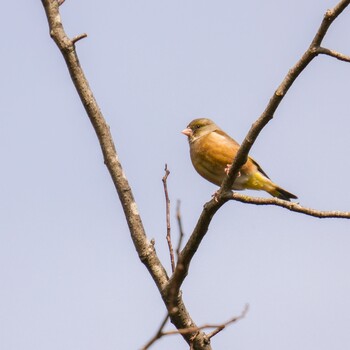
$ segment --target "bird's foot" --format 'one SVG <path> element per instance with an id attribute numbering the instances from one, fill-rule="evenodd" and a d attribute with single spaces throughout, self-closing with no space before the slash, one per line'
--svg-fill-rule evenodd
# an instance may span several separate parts
<path id="1" fill-rule="evenodd" d="M 233 164 L 227 164 L 224 170 L 226 174 L 227 176 L 228 174 L 230 169 L 232 165 Z"/>
<path id="2" fill-rule="evenodd" d="M 219 190 L 215 191 L 212 195 L 212 196 L 216 203 L 218 203 L 218 196 Z"/>
<path id="3" fill-rule="evenodd" d="M 232 165 L 233 164 L 227 164 L 224 170 L 227 176 L 229 173 L 230 169 Z M 237 177 L 240 177 L 241 175 L 240 170 L 237 175 Z"/>

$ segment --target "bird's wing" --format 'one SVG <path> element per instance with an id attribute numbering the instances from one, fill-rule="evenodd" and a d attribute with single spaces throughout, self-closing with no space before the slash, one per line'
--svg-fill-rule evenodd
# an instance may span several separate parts
<path id="1" fill-rule="evenodd" d="M 218 139 L 219 140 L 218 136 L 219 136 L 221 140 L 225 140 L 227 142 L 225 142 L 229 147 L 233 147 L 238 149 L 240 145 L 232 138 L 226 133 L 222 130 L 220 129 L 216 129 L 213 133 L 212 135 L 213 137 Z"/>
<path id="2" fill-rule="evenodd" d="M 212 153 L 213 158 L 215 158 L 218 163 L 225 168 L 228 164 L 232 163 L 232 161 L 239 148 L 239 144 L 233 139 L 223 131 L 220 129 L 214 131 L 207 135 L 207 139 L 206 142 L 211 145 L 209 153 Z"/>
<path id="3" fill-rule="evenodd" d="M 219 129 L 212 133 L 213 138 L 217 140 L 217 141 L 221 143 L 222 150 L 225 155 L 225 161 L 227 161 L 227 164 L 231 163 L 238 150 L 240 146 L 236 141 L 223 131 L 224 130 Z M 248 156 L 248 159 L 245 165 L 243 167 L 242 166 L 243 172 L 245 167 L 251 168 L 251 164 L 254 164 L 257 168 L 259 172 L 269 179 L 268 175 L 265 172 L 261 167 L 252 157 Z"/>
<path id="4" fill-rule="evenodd" d="M 249 158 L 257 168 L 259 172 L 263 174 L 266 178 L 270 179 L 269 177 L 264 171 L 261 167 L 253 158 L 249 157 Z"/>

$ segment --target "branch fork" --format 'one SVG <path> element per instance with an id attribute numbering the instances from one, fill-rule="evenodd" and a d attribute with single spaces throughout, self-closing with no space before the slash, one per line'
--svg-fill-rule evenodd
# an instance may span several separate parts
<path id="1" fill-rule="evenodd" d="M 259 205 L 277 205 L 293 211 L 319 217 L 333 217 L 350 218 L 350 212 L 320 212 L 312 209 L 304 208 L 297 203 L 292 203 L 274 198 L 270 199 L 254 198 L 230 192 L 232 186 L 247 158 L 248 154 L 256 139 L 266 124 L 273 118 L 274 114 L 283 98 L 299 75 L 317 55 L 324 54 L 346 62 L 350 62 L 350 57 L 329 49 L 321 47 L 321 43 L 330 26 L 349 4 L 350 0 L 342 0 L 332 9 L 327 11 L 319 28 L 309 47 L 298 62 L 289 71 L 270 99 L 265 110 L 253 125 L 242 143 L 229 171 L 220 188 L 217 196 L 218 202 L 213 199 L 206 203 L 191 236 L 178 257 L 176 266 L 172 263 L 173 274 L 170 279 L 155 251 L 154 246 L 147 238 L 141 218 L 138 212 L 132 191 L 119 160 L 109 128 L 94 97 L 84 73 L 80 65 L 75 49 L 75 43 L 88 36 L 84 33 L 76 36 L 71 39 L 66 35 L 60 18 L 59 7 L 65 0 L 42 0 L 48 21 L 51 36 L 60 50 L 65 60 L 72 79 L 84 107 L 98 137 L 105 162 L 116 189 L 125 214 L 132 240 L 140 259 L 144 263 L 155 283 L 167 308 L 171 321 L 177 329 L 176 333 L 181 334 L 193 350 L 211 350 L 210 339 L 215 331 L 207 335 L 202 331 L 203 327 L 196 326 L 185 306 L 180 291 L 181 286 L 187 275 L 192 259 L 207 231 L 214 215 L 227 201 L 234 200 Z M 222 325 L 217 327 L 218 332 L 223 329 Z"/>

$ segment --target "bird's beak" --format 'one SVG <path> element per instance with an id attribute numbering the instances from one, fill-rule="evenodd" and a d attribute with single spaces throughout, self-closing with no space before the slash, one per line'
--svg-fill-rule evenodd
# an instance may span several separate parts
<path id="1" fill-rule="evenodd" d="M 189 128 L 187 128 L 183 130 L 180 132 L 189 137 L 193 135 L 193 131 Z"/>

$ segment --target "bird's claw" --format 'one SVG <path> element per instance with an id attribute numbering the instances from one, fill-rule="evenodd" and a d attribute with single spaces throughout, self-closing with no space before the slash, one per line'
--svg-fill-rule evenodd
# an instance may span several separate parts
<path id="1" fill-rule="evenodd" d="M 230 169 L 232 165 L 233 164 L 227 164 L 224 170 L 227 176 L 229 173 Z M 237 177 L 240 177 L 241 175 L 240 170 L 237 175 Z"/>
<path id="2" fill-rule="evenodd" d="M 226 174 L 227 176 L 228 174 L 230 169 L 232 165 L 233 164 L 227 164 L 224 170 Z"/>
<path id="3" fill-rule="evenodd" d="M 218 196 L 219 190 L 215 191 L 212 195 L 212 196 L 216 203 L 218 203 Z"/>

